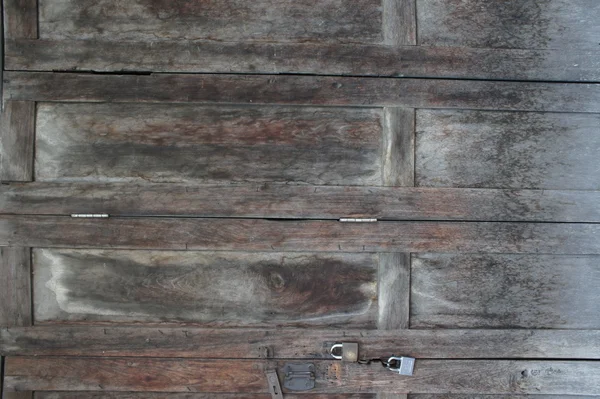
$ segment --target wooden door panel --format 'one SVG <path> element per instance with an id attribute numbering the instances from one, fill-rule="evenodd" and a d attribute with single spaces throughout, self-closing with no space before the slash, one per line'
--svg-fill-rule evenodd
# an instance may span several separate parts
<path id="1" fill-rule="evenodd" d="M 378 257 L 372 254 L 260 253 L 228 252 L 187 252 L 74 250 L 33 249 L 33 271 L 34 315 L 36 323 L 61 322 L 191 323 L 207 326 L 231 327 L 240 326 L 335 326 L 375 328 L 377 320 L 377 279 Z"/>

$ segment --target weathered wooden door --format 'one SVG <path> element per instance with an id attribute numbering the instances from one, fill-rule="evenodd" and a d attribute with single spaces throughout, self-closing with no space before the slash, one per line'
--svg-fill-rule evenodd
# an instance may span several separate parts
<path id="1" fill-rule="evenodd" d="M 276 371 L 283 385 L 288 363 L 312 365 L 313 388 L 304 392 L 283 388 L 284 397 L 349 398 L 474 399 L 593 397 L 600 394 L 600 101 L 600 41 L 600 2 L 593 0 L 356 0 L 197 0 L 4 0 L 4 49 L 0 213 L 0 347 L 4 398 L 270 398 L 267 371 Z M 416 358 L 413 376 L 398 375 L 375 361 L 371 365 L 335 360 L 329 349 L 341 342 L 358 343 L 360 360 L 407 356 Z"/>

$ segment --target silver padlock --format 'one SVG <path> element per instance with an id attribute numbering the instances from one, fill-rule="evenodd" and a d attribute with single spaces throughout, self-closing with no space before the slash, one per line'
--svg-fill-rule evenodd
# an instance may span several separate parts
<path id="1" fill-rule="evenodd" d="M 387 362 L 388 364 L 397 363 L 399 367 L 389 367 L 389 370 L 397 372 L 401 375 L 412 376 L 414 370 L 415 358 L 409 357 L 390 357 Z"/>
<path id="2" fill-rule="evenodd" d="M 341 360 L 344 362 L 358 362 L 358 343 L 351 343 L 345 342 L 341 344 L 335 344 L 331 347 L 330 352 L 331 356 L 336 359 Z M 341 355 L 335 355 L 334 353 L 337 349 L 341 349 Z"/>

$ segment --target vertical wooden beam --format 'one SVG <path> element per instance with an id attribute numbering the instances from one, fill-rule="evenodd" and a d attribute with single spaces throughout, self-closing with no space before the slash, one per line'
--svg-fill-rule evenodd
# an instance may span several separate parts
<path id="1" fill-rule="evenodd" d="M 30 248 L 18 247 L 1 247 L 0 253 L 0 328 L 19 327 L 26 327 L 32 325 L 31 265 L 31 253 Z"/>
<path id="2" fill-rule="evenodd" d="M 415 110 L 410 108 L 384 108 L 383 113 L 383 122 L 384 150 L 382 186 L 405 186 L 412 187 L 415 183 L 415 174 L 414 170 L 415 166 Z"/>
<path id="3" fill-rule="evenodd" d="M 16 181 L 27 182 L 33 180 L 33 167 L 34 147 L 35 125 L 35 103 L 27 101 L 8 101 L 2 113 L 0 124 L 0 181 Z"/>
<path id="4" fill-rule="evenodd" d="M 5 37 L 9 39 L 38 39 L 38 13 L 37 0 L 3 0 L 4 14 Z"/>
<path id="5" fill-rule="evenodd" d="M 378 280 L 379 290 L 379 311 L 378 328 L 387 330 L 398 329 L 405 329 L 409 327 L 410 285 L 410 254 L 406 253 L 381 253 L 379 256 L 379 276 Z"/>
<path id="6" fill-rule="evenodd" d="M 417 45 L 417 39 L 416 3 L 416 0 L 383 0 L 383 28 L 384 44 L 393 46 L 412 45 Z"/>

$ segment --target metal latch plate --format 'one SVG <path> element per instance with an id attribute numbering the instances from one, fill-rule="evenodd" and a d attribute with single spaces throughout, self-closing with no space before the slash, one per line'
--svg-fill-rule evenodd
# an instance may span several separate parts
<path id="1" fill-rule="evenodd" d="M 283 396 L 278 376 L 276 371 L 274 370 L 268 370 L 266 373 L 267 378 L 269 386 L 269 391 L 271 395 L 272 399 L 278 399 L 283 398 Z"/>
<path id="2" fill-rule="evenodd" d="M 315 386 L 315 366 L 311 363 L 289 363 L 284 366 L 285 379 L 284 377 L 284 388 L 294 391 L 305 391 L 313 389 Z"/>

